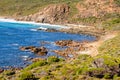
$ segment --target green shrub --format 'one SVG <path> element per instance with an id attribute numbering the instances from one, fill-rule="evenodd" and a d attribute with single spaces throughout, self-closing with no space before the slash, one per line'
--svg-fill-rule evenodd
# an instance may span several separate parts
<path id="1" fill-rule="evenodd" d="M 108 20 L 107 19 L 104 23 L 103 21 L 103 26 L 105 29 L 112 30 L 120 30 L 120 25 L 119 27 L 120 23 L 120 18 L 118 17 L 119 18 L 115 18 Z"/>
<path id="2" fill-rule="evenodd" d="M 117 80 L 118 76 L 119 75 L 114 75 L 113 78 L 113 80 Z"/>
<path id="3" fill-rule="evenodd" d="M 90 58 L 91 58 L 91 56 L 86 54 L 80 54 L 78 57 L 79 60 L 86 60 Z"/>
<path id="4" fill-rule="evenodd" d="M 111 77 L 109 73 L 106 73 L 104 76 L 105 79 L 110 79 Z"/>
<path id="5" fill-rule="evenodd" d="M 24 69 L 25 70 L 30 70 L 39 66 L 43 66 L 47 64 L 46 60 L 40 60 L 42 61 L 35 62 Z"/>
<path id="6" fill-rule="evenodd" d="M 47 62 L 50 63 L 55 62 L 59 62 L 61 60 L 55 56 L 51 56 L 47 58 Z"/>
<path id="7" fill-rule="evenodd" d="M 19 79 L 17 80 L 37 80 L 34 75 L 30 72 L 23 72 L 19 77 Z"/>

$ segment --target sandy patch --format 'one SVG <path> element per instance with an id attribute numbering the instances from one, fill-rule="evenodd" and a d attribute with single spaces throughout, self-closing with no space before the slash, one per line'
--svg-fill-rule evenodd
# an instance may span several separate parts
<path id="1" fill-rule="evenodd" d="M 79 51 L 78 54 L 88 54 L 92 56 L 95 56 L 99 54 L 98 49 L 101 45 L 101 43 L 102 45 L 104 41 L 114 38 L 116 35 L 117 37 L 117 32 L 108 32 L 103 36 L 101 36 L 99 40 L 94 42 L 88 43 L 87 43 L 84 45 L 88 48 L 87 49 L 83 51 Z"/>

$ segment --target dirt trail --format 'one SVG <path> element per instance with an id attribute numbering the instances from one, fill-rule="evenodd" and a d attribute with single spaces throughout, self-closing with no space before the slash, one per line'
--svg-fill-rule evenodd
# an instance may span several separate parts
<path id="1" fill-rule="evenodd" d="M 101 43 L 102 45 L 104 41 L 114 38 L 116 35 L 117 37 L 117 32 L 110 32 L 108 33 L 105 34 L 107 35 L 101 36 L 101 38 L 97 41 L 85 44 L 85 46 L 88 48 L 84 51 L 79 51 L 78 54 L 88 54 L 92 56 L 95 56 L 99 54 L 98 49 L 101 45 Z"/>

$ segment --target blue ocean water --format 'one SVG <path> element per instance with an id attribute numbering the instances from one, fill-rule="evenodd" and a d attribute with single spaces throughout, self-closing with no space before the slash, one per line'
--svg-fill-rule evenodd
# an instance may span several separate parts
<path id="1" fill-rule="evenodd" d="M 13 67 L 21 67 L 21 66 L 23 67 L 30 63 L 32 62 L 30 62 L 25 60 L 25 57 L 33 58 L 34 57 L 45 57 L 53 55 L 57 55 L 57 54 L 50 52 L 46 55 L 48 56 L 39 56 L 27 51 L 26 52 L 19 50 L 19 47 L 22 46 L 42 46 L 44 45 L 40 44 L 42 41 L 46 41 L 50 43 L 45 45 L 44 46 L 50 50 L 58 49 L 59 47 L 54 45 L 54 41 L 61 40 L 66 40 L 73 39 L 71 40 L 81 41 L 86 40 L 93 41 L 97 38 L 93 36 L 86 35 L 80 34 L 82 35 L 76 34 L 70 34 L 59 32 L 50 32 L 40 31 L 36 31 L 33 29 L 40 27 L 49 27 L 51 26 L 39 25 L 31 24 L 23 23 L 25 24 L 21 23 L 16 23 L 12 22 L 14 23 L 8 22 L 0 22 L 0 67 L 12 66 Z"/>

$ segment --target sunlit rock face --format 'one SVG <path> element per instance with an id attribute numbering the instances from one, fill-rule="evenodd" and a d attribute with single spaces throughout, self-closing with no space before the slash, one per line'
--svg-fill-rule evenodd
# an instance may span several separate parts
<path id="1" fill-rule="evenodd" d="M 67 22 L 67 18 L 70 10 L 70 7 L 66 4 L 53 4 L 51 5 L 50 5 L 46 7 L 42 10 L 38 12 L 37 13 L 22 17 L 17 17 L 16 15 L 16 18 L 17 20 L 32 21 L 46 23 L 53 23 L 57 22 L 60 23 L 64 21 L 65 22 Z"/>

